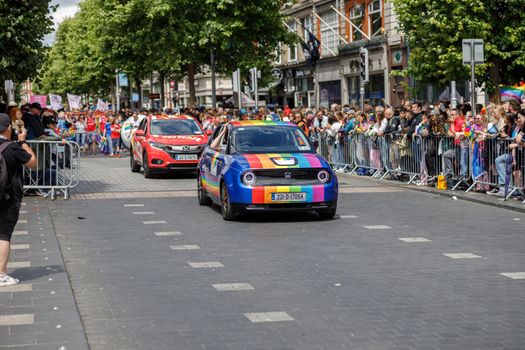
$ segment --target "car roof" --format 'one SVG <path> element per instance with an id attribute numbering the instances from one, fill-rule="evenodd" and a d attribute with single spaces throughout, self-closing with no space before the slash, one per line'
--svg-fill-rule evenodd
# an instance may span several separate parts
<path id="1" fill-rule="evenodd" d="M 191 116 L 185 115 L 155 115 L 153 116 L 147 116 L 152 120 L 195 120 L 195 118 Z"/>
<path id="2" fill-rule="evenodd" d="M 272 121 L 256 120 L 245 120 L 241 121 L 233 121 L 229 123 L 234 127 L 240 127 L 259 126 L 294 126 L 296 125 L 290 122 L 276 122 Z"/>

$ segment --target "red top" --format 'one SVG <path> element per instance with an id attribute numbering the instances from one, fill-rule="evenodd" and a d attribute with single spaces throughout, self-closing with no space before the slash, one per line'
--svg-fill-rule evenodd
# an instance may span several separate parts
<path id="1" fill-rule="evenodd" d="M 121 129 L 121 125 L 117 123 L 113 123 L 115 124 L 111 124 L 111 138 L 114 139 L 120 138 Z"/>
<path id="2" fill-rule="evenodd" d="M 96 123 L 94 117 L 88 117 L 86 123 L 86 131 L 89 132 L 94 132 L 96 129 Z"/>

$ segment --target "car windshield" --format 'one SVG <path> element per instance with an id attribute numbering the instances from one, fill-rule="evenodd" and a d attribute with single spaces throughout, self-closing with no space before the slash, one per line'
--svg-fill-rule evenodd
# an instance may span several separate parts
<path id="1" fill-rule="evenodd" d="M 305 135 L 299 128 L 288 126 L 250 126 L 248 127 L 238 127 L 233 129 L 231 141 L 231 145 L 236 152 L 243 153 L 301 153 L 312 152 L 312 147 Z"/>
<path id="2" fill-rule="evenodd" d="M 198 125 L 194 120 L 186 119 L 188 120 L 176 119 L 159 119 L 151 121 L 151 135 L 198 135 L 202 134 L 202 131 Z"/>

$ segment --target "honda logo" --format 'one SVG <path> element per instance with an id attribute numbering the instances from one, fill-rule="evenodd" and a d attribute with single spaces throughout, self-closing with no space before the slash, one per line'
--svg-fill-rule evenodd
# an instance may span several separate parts
<path id="1" fill-rule="evenodd" d="M 292 173 L 290 172 L 285 172 L 284 175 L 286 179 L 291 179 L 292 177 Z"/>
<path id="2" fill-rule="evenodd" d="M 189 152 L 190 151 L 190 147 L 186 145 L 184 146 L 183 146 L 182 150 L 185 152 Z"/>

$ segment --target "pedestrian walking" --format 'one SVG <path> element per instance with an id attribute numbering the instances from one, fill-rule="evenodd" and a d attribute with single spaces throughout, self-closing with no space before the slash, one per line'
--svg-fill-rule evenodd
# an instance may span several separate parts
<path id="1" fill-rule="evenodd" d="M 19 216 L 19 212 L 23 196 L 22 185 L 22 178 L 23 166 L 30 168 L 35 168 L 37 164 L 37 160 L 35 155 L 31 148 L 26 144 L 27 131 L 24 129 L 17 134 L 18 142 L 13 142 L 9 140 L 12 132 L 12 127 L 10 119 L 7 114 L 2 113 L 0 116 L 0 287 L 18 284 L 19 280 L 7 275 L 7 264 L 10 252 L 10 241 Z"/>

